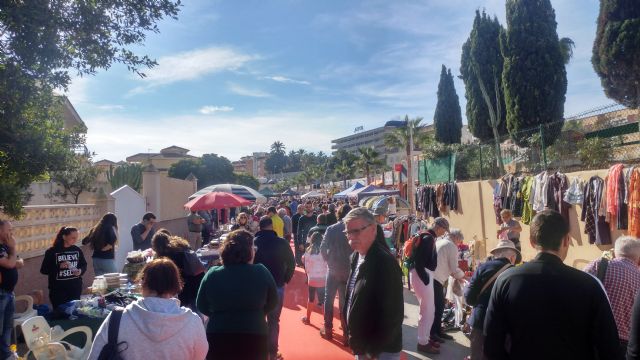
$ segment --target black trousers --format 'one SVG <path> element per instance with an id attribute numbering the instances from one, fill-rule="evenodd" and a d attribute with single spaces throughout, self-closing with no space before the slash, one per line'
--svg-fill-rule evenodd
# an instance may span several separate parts
<path id="1" fill-rule="evenodd" d="M 437 280 L 433 279 L 434 293 L 434 302 L 435 308 L 434 319 L 431 330 L 431 335 L 439 335 L 442 331 L 441 327 L 442 323 L 442 318 L 444 310 L 445 296 L 443 286 Z"/>
<path id="2" fill-rule="evenodd" d="M 207 338 L 209 345 L 209 349 L 206 360 L 266 360 L 268 356 L 268 339 L 267 335 L 239 333 L 207 333 Z"/>

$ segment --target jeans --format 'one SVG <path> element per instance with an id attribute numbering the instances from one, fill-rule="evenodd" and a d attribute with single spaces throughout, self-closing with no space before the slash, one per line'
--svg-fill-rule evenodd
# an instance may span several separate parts
<path id="1" fill-rule="evenodd" d="M 444 306 L 445 298 L 443 286 L 436 279 L 432 279 L 433 283 L 434 299 L 435 310 L 434 315 L 434 320 L 431 329 L 431 335 L 437 335 L 443 332 L 441 327 L 442 321 L 442 317 L 444 310 Z"/>
<path id="2" fill-rule="evenodd" d="M 270 355 L 273 357 L 277 354 L 278 350 L 279 329 L 280 329 L 279 323 L 283 305 L 284 292 L 285 288 L 284 286 L 277 288 L 278 302 L 275 308 L 270 312 L 267 315 L 268 334 L 269 350 Z"/>
<path id="3" fill-rule="evenodd" d="M 99 276 L 108 273 L 114 273 L 118 272 L 117 267 L 116 269 L 115 259 L 110 259 L 96 258 L 92 258 L 95 276 Z"/>
<path id="4" fill-rule="evenodd" d="M 11 356 L 10 348 L 11 342 L 11 337 L 13 326 L 13 318 L 15 311 L 15 297 L 13 293 L 4 290 L 0 290 L 0 322 L 2 325 L 2 335 L 0 338 L 0 355 L 3 360 Z"/>
<path id="5" fill-rule="evenodd" d="M 345 296 L 347 281 L 338 280 L 328 272 L 326 279 L 324 307 L 324 328 L 328 330 L 333 329 L 334 301 L 337 292 L 338 292 L 339 302 L 339 311 L 343 331 L 347 330 L 343 317 L 343 309 L 345 301 Z"/>
<path id="6" fill-rule="evenodd" d="M 412 269 L 410 273 L 411 278 L 410 279 L 414 289 L 415 294 L 419 302 L 420 311 L 417 332 L 417 340 L 418 344 L 425 345 L 429 342 L 429 333 L 434 321 L 434 301 L 433 272 L 426 270 L 430 278 L 429 284 L 425 285 L 419 277 L 415 269 Z"/>
<path id="7" fill-rule="evenodd" d="M 396 353 L 392 353 L 385 352 L 378 354 L 378 355 L 376 359 L 379 360 L 399 360 L 400 358 L 400 352 Z M 366 356 L 362 355 L 355 355 L 355 360 L 364 360 L 368 359 Z"/>
<path id="8" fill-rule="evenodd" d="M 303 266 L 302 257 L 304 254 L 304 250 L 300 250 L 299 247 L 302 244 L 294 243 L 295 253 L 295 261 L 298 266 Z"/>

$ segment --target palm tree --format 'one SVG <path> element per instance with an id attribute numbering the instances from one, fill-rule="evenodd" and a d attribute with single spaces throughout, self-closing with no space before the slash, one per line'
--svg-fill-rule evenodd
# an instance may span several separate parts
<path id="1" fill-rule="evenodd" d="M 343 181 L 343 187 L 346 188 L 346 180 L 353 175 L 353 170 L 354 170 L 347 162 L 343 160 L 342 162 L 335 167 L 334 171 L 337 178 Z"/>
<path id="2" fill-rule="evenodd" d="M 373 148 L 359 148 L 358 151 L 360 156 L 357 162 L 358 167 L 366 174 L 366 179 L 367 185 L 370 181 L 370 172 L 384 165 L 384 159 L 380 158 L 380 154 Z"/>
<path id="3" fill-rule="evenodd" d="M 395 148 L 404 149 L 405 151 L 407 166 L 407 194 L 410 204 L 411 209 L 415 208 L 413 192 L 413 171 L 411 155 L 412 151 L 411 144 L 421 144 L 427 136 L 423 129 L 424 125 L 420 125 L 423 118 L 417 117 L 409 120 L 408 115 L 405 115 L 405 125 L 395 129 L 391 132 L 385 135 L 384 140 L 385 146 L 389 148 Z"/>
<path id="4" fill-rule="evenodd" d="M 276 154 L 280 154 L 284 155 L 285 153 L 285 146 L 281 141 L 277 140 L 271 145 L 270 150 L 271 148 L 271 153 Z"/>

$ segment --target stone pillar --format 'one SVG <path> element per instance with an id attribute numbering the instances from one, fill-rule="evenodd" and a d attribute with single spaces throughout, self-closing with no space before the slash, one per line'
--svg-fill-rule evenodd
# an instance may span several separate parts
<path id="1" fill-rule="evenodd" d="M 143 187 L 142 195 L 145 199 L 146 203 L 146 211 L 153 212 L 157 216 L 159 221 L 162 220 L 161 209 L 161 200 L 160 177 L 161 175 L 154 166 L 150 164 L 143 169 L 142 176 L 142 189 Z"/>

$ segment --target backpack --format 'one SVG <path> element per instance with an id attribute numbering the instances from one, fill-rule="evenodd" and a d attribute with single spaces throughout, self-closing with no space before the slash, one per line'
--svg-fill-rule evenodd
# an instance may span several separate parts
<path id="1" fill-rule="evenodd" d="M 112 310 L 108 328 L 108 341 L 102 348 L 98 357 L 98 360 L 124 360 L 120 353 L 128 348 L 127 342 L 123 342 L 117 343 L 120 322 L 124 309 L 119 307 Z M 124 349 L 120 350 L 120 345 L 127 345 Z"/>
<path id="2" fill-rule="evenodd" d="M 414 251 L 420 244 L 422 238 L 422 234 L 417 234 L 410 238 L 404 243 L 403 248 L 403 264 L 407 269 L 411 269 L 415 267 L 414 260 Z"/>

